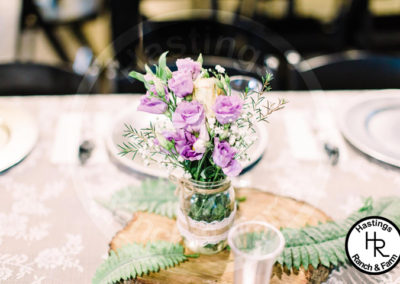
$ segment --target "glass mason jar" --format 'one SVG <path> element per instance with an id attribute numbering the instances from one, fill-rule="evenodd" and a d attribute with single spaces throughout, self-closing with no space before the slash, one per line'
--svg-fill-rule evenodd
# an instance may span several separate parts
<path id="1" fill-rule="evenodd" d="M 215 182 L 206 182 L 181 179 L 179 182 L 179 205 L 177 217 L 177 223 L 178 229 L 182 236 L 186 247 L 195 252 L 205 254 L 214 254 L 220 252 L 226 247 L 228 231 L 233 223 L 236 212 L 235 193 L 230 181 L 228 178 Z"/>

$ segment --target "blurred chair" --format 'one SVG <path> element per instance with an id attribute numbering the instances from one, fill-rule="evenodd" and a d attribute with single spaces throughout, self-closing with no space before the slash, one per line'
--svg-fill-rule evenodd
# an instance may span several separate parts
<path id="1" fill-rule="evenodd" d="M 69 62 L 71 61 L 64 47 L 57 34 L 56 29 L 57 27 L 62 26 L 68 27 L 81 45 L 89 47 L 93 50 L 90 43 L 82 31 L 84 23 L 97 17 L 100 12 L 102 0 L 22 0 L 22 8 L 20 28 L 21 33 L 26 29 L 31 27 L 32 25 L 41 28 L 58 56 L 62 61 Z M 18 53 L 21 49 L 21 41 L 18 47 Z"/>
<path id="2" fill-rule="evenodd" d="M 95 90 L 91 81 L 89 78 L 75 73 L 71 70 L 52 66 L 29 63 L 9 63 L 9 64 L 0 64 L 0 95 L 53 95 L 76 94 L 83 94 L 90 93 Z"/>
<path id="3" fill-rule="evenodd" d="M 400 88 L 400 57 L 394 57 L 370 54 L 357 51 L 351 51 L 347 52 L 320 56 L 301 61 L 296 65 L 292 65 L 292 69 L 289 89 L 296 90 L 313 90 L 320 89 L 324 90 L 355 89 L 373 89 Z"/>
<path id="4" fill-rule="evenodd" d="M 346 31 L 349 19 L 349 6 L 346 1 L 341 1 L 340 6 L 333 19 L 326 23 L 312 17 L 300 16 L 295 13 L 296 0 L 285 0 L 286 4 L 286 15 L 281 18 L 274 18 L 259 12 L 255 6 L 253 14 L 249 16 L 257 22 L 261 23 L 268 29 L 278 34 L 290 43 L 290 49 L 295 49 L 303 54 L 319 52 L 336 52 L 344 49 L 347 44 L 347 36 Z M 251 1 L 255 5 L 265 1 L 268 5 L 269 0 Z"/>
<path id="5" fill-rule="evenodd" d="M 400 41 L 400 14 L 384 15 L 374 15 L 371 9 L 371 0 L 352 0 L 351 9 L 350 8 L 351 21 L 348 26 L 348 30 L 350 35 L 351 43 L 358 48 L 373 50 L 390 51 L 399 51 Z M 392 2 L 392 6 L 396 7 L 396 3 Z"/>
<path id="6" fill-rule="evenodd" d="M 134 1 L 115 0 L 110 3 L 112 8 L 112 24 L 114 52 L 119 67 L 116 74 L 116 92 L 144 92 L 132 79 L 126 77 L 130 70 L 143 71 L 145 63 L 154 63 L 162 52 L 169 50 L 170 68 L 175 68 L 172 61 L 180 57 L 189 57 L 196 58 L 201 52 L 204 60 L 203 65 L 208 68 L 218 64 L 225 68 L 230 75 L 248 75 L 259 78 L 268 70 L 276 75 L 276 70 L 279 65 L 279 53 L 286 48 L 280 46 L 281 42 L 274 35 L 266 34 L 262 26 L 242 18 L 239 16 L 221 20 L 217 17 L 218 9 L 218 1 L 212 1 L 213 13 L 190 19 L 173 19 L 165 21 L 142 21 L 143 17 L 140 13 L 138 0 Z M 272 54 L 276 57 L 277 66 L 268 66 L 266 58 Z M 274 80 L 273 89 L 279 89 L 279 80 Z"/>

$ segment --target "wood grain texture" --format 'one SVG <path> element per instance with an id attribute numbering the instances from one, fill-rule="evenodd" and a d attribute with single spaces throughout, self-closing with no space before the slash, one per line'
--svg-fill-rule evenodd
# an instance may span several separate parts
<path id="1" fill-rule="evenodd" d="M 301 227 L 307 224 L 312 225 L 329 220 L 328 215 L 304 202 L 248 188 L 238 189 L 236 193 L 238 197 L 245 196 L 247 201 L 240 203 L 236 221 L 255 220 L 265 221 L 277 227 Z M 192 258 L 176 267 L 146 275 L 130 282 L 134 283 L 169 283 L 178 284 L 189 283 L 204 284 L 213 283 L 224 284 L 233 283 L 233 254 L 226 250 L 218 254 L 210 256 L 202 255 L 198 258 Z M 110 243 L 110 249 L 115 250 L 127 243 L 136 242 L 144 243 L 148 241 L 163 240 L 174 242 L 180 242 L 181 238 L 173 220 L 165 217 L 150 213 L 138 212 L 124 229 L 117 233 Z M 330 270 L 322 266 L 317 269 L 311 269 L 306 272 L 302 269 L 296 272 L 284 270 L 277 264 L 274 268 L 274 274 L 271 280 L 271 284 L 292 283 L 319 283 L 326 279 Z"/>

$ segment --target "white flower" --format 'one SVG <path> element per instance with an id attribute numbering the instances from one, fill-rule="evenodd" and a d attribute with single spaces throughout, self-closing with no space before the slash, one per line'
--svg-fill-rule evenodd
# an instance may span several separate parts
<path id="1" fill-rule="evenodd" d="M 179 156 L 178 159 L 179 162 L 183 162 L 184 160 L 182 156 Z"/>
<path id="2" fill-rule="evenodd" d="M 216 65 L 215 68 L 219 73 L 225 73 L 225 69 L 221 66 L 220 65 Z"/>
<path id="3" fill-rule="evenodd" d="M 210 128 L 213 128 L 214 124 L 215 126 L 215 121 L 216 121 L 214 117 L 211 117 L 207 119 L 208 121 L 208 125 L 209 123 Z"/>
<path id="4" fill-rule="evenodd" d="M 218 91 L 216 85 L 216 79 L 214 78 L 199 78 L 194 81 L 194 86 L 193 99 L 203 104 L 207 118 L 210 118 L 215 116 L 213 109 L 212 109 L 215 103 L 215 101 L 218 95 Z"/>
<path id="5" fill-rule="evenodd" d="M 177 166 L 173 173 L 175 176 L 179 178 L 184 177 L 185 171 L 182 169 L 184 168 L 178 167 Z"/>
<path id="6" fill-rule="evenodd" d="M 156 132 L 162 133 L 164 131 L 169 131 L 174 132 L 175 130 L 175 129 L 171 120 L 167 119 L 159 119 L 158 116 L 155 124 L 155 128 Z"/>
<path id="7" fill-rule="evenodd" d="M 183 176 L 185 179 L 190 179 L 191 178 L 191 174 L 187 172 L 185 172 Z"/>
<path id="8" fill-rule="evenodd" d="M 236 140 L 235 137 L 236 136 L 230 136 L 229 141 L 229 143 L 232 147 L 234 145 Z"/>
<path id="9" fill-rule="evenodd" d="M 202 139 L 198 139 L 193 145 L 194 150 L 198 153 L 204 153 L 206 150 L 206 141 Z"/>
<path id="10" fill-rule="evenodd" d="M 250 144 L 254 142 L 257 138 L 253 135 L 246 135 L 245 137 L 244 135 L 244 140 L 246 144 Z"/>
<path id="11" fill-rule="evenodd" d="M 232 124 L 230 128 L 231 132 L 234 134 L 236 134 L 238 132 L 238 128 L 236 124 Z"/>

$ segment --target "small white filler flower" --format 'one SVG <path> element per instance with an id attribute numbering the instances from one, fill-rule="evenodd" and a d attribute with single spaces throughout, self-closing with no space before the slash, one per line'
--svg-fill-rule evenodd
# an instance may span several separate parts
<path id="1" fill-rule="evenodd" d="M 215 69 L 220 73 L 225 73 L 225 68 L 221 67 L 223 66 L 217 65 L 216 64 Z"/>

